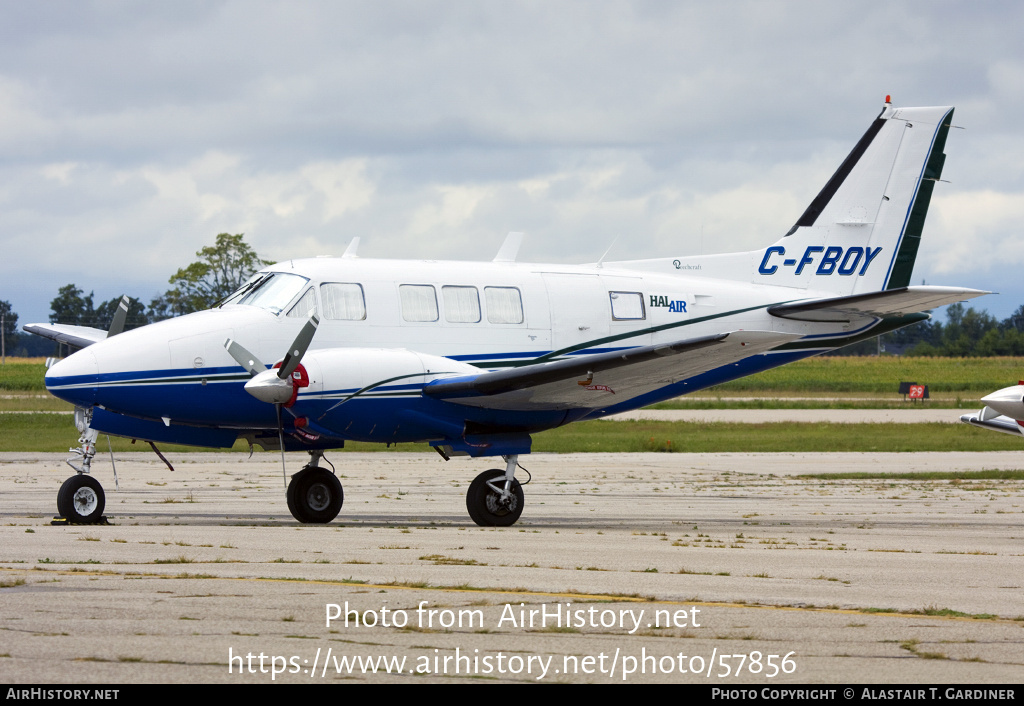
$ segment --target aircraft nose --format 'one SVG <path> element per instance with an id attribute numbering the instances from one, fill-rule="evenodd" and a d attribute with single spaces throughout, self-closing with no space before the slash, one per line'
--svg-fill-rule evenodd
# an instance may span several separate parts
<path id="1" fill-rule="evenodd" d="M 88 349 L 83 349 L 56 363 L 47 370 L 44 379 L 48 391 L 55 396 L 78 406 L 90 406 L 95 404 L 99 377 L 96 356 Z"/>
<path id="2" fill-rule="evenodd" d="M 992 393 L 981 400 L 983 403 L 1002 414 L 1010 417 L 1014 419 L 1024 419 L 1024 386 L 1018 385 L 1005 388 Z"/>

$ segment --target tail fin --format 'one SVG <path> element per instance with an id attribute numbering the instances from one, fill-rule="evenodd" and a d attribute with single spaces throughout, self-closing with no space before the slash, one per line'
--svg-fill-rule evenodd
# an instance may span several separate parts
<path id="1" fill-rule="evenodd" d="M 954 110 L 950 107 L 894 108 L 887 102 L 884 109 L 786 236 L 763 251 L 755 261 L 754 282 L 833 292 L 843 295 L 903 287 L 909 284 L 932 191 L 941 174 L 945 157 L 943 150 Z"/>

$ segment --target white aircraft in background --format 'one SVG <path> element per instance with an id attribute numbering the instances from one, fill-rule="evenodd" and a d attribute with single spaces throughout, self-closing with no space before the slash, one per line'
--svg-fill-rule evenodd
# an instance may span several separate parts
<path id="1" fill-rule="evenodd" d="M 343 447 L 346 441 L 427 443 L 442 455 L 503 456 L 506 467 L 482 472 L 469 487 L 466 507 L 476 524 L 507 526 L 518 521 L 525 501 L 516 473 L 519 456 L 530 452 L 532 433 L 644 406 L 821 353 L 928 318 L 923 311 L 987 293 L 973 289 L 909 285 L 933 186 L 940 178 L 953 109 L 948 107 L 894 108 L 887 97 L 885 106 L 846 159 L 785 236 L 764 249 L 741 253 L 571 265 L 516 263 L 519 235 L 512 233 L 491 263 L 359 259 L 352 245 L 342 258 L 293 260 L 266 267 L 218 307 L 121 333 L 46 324 L 26 326 L 26 330 L 85 348 L 50 367 L 45 378 L 49 392 L 77 406 L 81 464 L 58 492 L 58 512 L 73 522 L 99 521 L 104 507 L 103 489 L 89 473 L 98 432 L 141 440 L 229 448 L 240 438 L 269 450 L 309 451 L 311 461 L 290 479 L 286 495 L 290 511 L 300 522 L 329 523 L 341 509 L 344 491 L 335 474 L 318 464 L 325 450 Z"/>
<path id="2" fill-rule="evenodd" d="M 1017 385 L 1001 389 L 982 398 L 982 402 L 986 405 L 975 415 L 964 415 L 960 418 L 962 422 L 992 430 L 1019 436 L 1024 435 L 1024 387 L 1024 381 L 1020 381 Z"/>

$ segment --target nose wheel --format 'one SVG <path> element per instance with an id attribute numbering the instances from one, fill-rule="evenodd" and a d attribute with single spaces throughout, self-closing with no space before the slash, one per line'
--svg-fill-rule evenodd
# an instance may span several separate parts
<path id="1" fill-rule="evenodd" d="M 306 466 L 292 477 L 287 489 L 286 496 L 289 510 L 299 522 L 311 524 L 322 524 L 331 522 L 339 513 L 343 504 L 344 497 L 342 485 L 336 476 L 325 468 L 314 466 Z"/>
<path id="2" fill-rule="evenodd" d="M 58 513 L 69 522 L 75 524 L 91 524 L 101 521 L 105 505 L 105 495 L 101 485 L 96 479 L 89 475 L 79 474 L 67 479 L 62 485 L 57 496 Z"/>

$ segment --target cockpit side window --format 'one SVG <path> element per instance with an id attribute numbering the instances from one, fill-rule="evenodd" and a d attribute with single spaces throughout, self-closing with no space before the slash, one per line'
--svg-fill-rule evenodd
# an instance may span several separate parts
<path id="1" fill-rule="evenodd" d="M 272 273 L 267 277 L 255 283 L 253 287 L 238 300 L 238 304 L 254 306 L 268 310 L 275 314 L 279 314 L 303 288 L 308 281 L 305 277 L 287 273 Z"/>
<path id="2" fill-rule="evenodd" d="M 287 317 L 296 318 L 308 318 L 311 314 L 316 313 L 316 300 L 314 288 L 310 287 L 287 313 Z"/>

